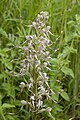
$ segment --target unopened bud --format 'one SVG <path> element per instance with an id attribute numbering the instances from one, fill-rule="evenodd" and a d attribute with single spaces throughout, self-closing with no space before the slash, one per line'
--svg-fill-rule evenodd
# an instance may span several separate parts
<path id="1" fill-rule="evenodd" d="M 52 108 L 48 107 L 46 109 L 47 112 L 51 112 Z"/>
<path id="2" fill-rule="evenodd" d="M 25 87 L 25 83 L 23 82 L 21 82 L 19 86 L 20 88 L 24 88 Z"/>
<path id="3" fill-rule="evenodd" d="M 27 103 L 25 100 L 21 100 L 21 103 L 22 105 L 26 105 Z"/>

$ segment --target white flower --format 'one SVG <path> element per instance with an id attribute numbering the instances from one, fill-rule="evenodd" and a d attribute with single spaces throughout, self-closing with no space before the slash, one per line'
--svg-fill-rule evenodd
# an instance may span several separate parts
<path id="1" fill-rule="evenodd" d="M 52 108 L 48 107 L 46 109 L 47 112 L 51 112 Z"/>
<path id="2" fill-rule="evenodd" d="M 37 20 L 41 21 L 43 19 L 43 15 L 38 14 L 37 18 L 38 16 Z"/>
<path id="3" fill-rule="evenodd" d="M 37 22 L 32 22 L 32 27 L 37 28 L 39 25 Z"/>
<path id="4" fill-rule="evenodd" d="M 36 54 L 34 54 L 35 59 L 38 60 L 38 58 Z"/>
<path id="5" fill-rule="evenodd" d="M 42 96 L 40 95 L 38 95 L 38 99 L 42 99 Z"/>
<path id="6" fill-rule="evenodd" d="M 33 83 L 33 81 L 34 81 L 32 77 L 30 77 L 30 82 Z"/>
<path id="7" fill-rule="evenodd" d="M 26 105 L 27 103 L 25 100 L 21 100 L 21 103 L 22 105 Z"/>
<path id="8" fill-rule="evenodd" d="M 43 77 L 46 77 L 47 75 L 47 73 L 43 73 Z"/>
<path id="9" fill-rule="evenodd" d="M 35 106 L 34 101 L 32 101 L 32 104 L 34 108 Z"/>
<path id="10" fill-rule="evenodd" d="M 32 86 L 33 88 L 33 83 L 29 83 L 31 84 L 28 84 L 28 88 L 29 90 Z"/>
<path id="11" fill-rule="evenodd" d="M 44 67 L 47 67 L 47 64 L 49 63 L 45 62 L 44 63 Z"/>
<path id="12" fill-rule="evenodd" d="M 47 26 L 47 30 L 50 30 L 51 27 L 49 26 Z"/>
<path id="13" fill-rule="evenodd" d="M 26 86 L 24 82 L 21 82 L 19 86 L 20 88 L 24 88 Z"/>
<path id="14" fill-rule="evenodd" d="M 38 89 L 40 90 L 39 93 L 43 95 L 47 94 L 46 93 L 46 92 L 45 88 L 41 85 Z"/>
<path id="15" fill-rule="evenodd" d="M 34 96 L 31 96 L 31 100 L 35 101 L 34 100 Z"/>
<path id="16" fill-rule="evenodd" d="M 42 107 L 43 103 L 44 102 L 39 99 L 37 105 L 38 108 Z"/>

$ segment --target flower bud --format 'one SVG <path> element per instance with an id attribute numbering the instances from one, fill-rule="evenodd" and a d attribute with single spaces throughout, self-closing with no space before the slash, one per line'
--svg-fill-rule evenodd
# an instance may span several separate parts
<path id="1" fill-rule="evenodd" d="M 21 82 L 19 86 L 20 88 L 24 88 L 25 87 L 25 83 L 23 82 Z"/>
<path id="2" fill-rule="evenodd" d="M 46 109 L 47 112 L 51 112 L 52 108 L 48 107 Z"/>
<path id="3" fill-rule="evenodd" d="M 26 105 L 27 103 L 25 100 L 21 100 L 21 103 L 22 105 Z"/>

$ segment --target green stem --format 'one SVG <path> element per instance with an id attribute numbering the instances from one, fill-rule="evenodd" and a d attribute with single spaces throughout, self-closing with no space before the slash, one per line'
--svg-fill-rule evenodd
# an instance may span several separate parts
<path id="1" fill-rule="evenodd" d="M 79 57 L 78 54 L 80 53 L 78 52 L 77 52 L 76 56 L 74 60 L 76 61 L 74 61 L 75 63 L 74 67 L 75 71 L 75 75 L 74 84 L 73 97 L 74 100 L 73 111 L 74 118 L 76 114 L 75 115 L 76 107 L 76 103 L 78 96 L 77 96 L 79 88 L 79 80 L 78 82 L 79 77 L 78 72 L 79 68 L 78 70 L 79 64 L 79 59 L 78 61 Z M 78 49 L 78 43 L 77 46 L 75 44 L 77 51 Z"/>
<path id="2" fill-rule="evenodd" d="M 36 105 L 37 101 L 37 83 L 36 76 L 35 63 L 34 64 L 33 74 L 34 84 L 34 88 L 35 100 L 35 109 L 34 116 L 34 120 L 37 120 L 37 116 L 36 112 L 37 108 L 37 103 Z"/>
<path id="3" fill-rule="evenodd" d="M 22 12 L 21 14 L 22 10 L 22 1 L 20 0 L 20 25 L 21 31 L 23 31 L 22 28 L 22 21 L 21 16 L 22 18 Z"/>
<path id="4" fill-rule="evenodd" d="M 0 112 L 2 116 L 3 120 L 7 120 L 6 119 L 4 115 L 2 110 L 0 110 Z"/>

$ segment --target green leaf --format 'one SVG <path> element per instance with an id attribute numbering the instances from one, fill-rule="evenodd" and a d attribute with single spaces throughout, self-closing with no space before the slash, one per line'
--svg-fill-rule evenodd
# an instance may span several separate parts
<path id="1" fill-rule="evenodd" d="M 21 106 L 22 105 L 20 100 L 15 100 L 15 106 Z"/>
<path id="2" fill-rule="evenodd" d="M 54 100 L 58 101 L 59 97 L 59 95 L 57 94 L 53 94 L 52 97 Z"/>
<path id="3" fill-rule="evenodd" d="M 3 51 L 5 52 L 10 51 L 10 48 L 4 48 Z"/>
<path id="4" fill-rule="evenodd" d="M 62 99 L 63 97 L 66 101 L 70 101 L 70 99 L 67 93 L 63 91 L 62 91 L 60 95 L 62 96 Z"/>
<path id="5" fill-rule="evenodd" d="M 12 65 L 10 61 L 8 59 L 4 58 L 3 59 L 2 63 L 5 64 L 6 67 L 10 70 L 12 70 Z"/>
<path id="6" fill-rule="evenodd" d="M 3 77 L 3 74 L 0 74 L 0 79 L 3 79 L 4 75 Z"/>
<path id="7" fill-rule="evenodd" d="M 63 107 L 61 106 L 62 105 L 56 104 L 54 108 L 54 110 L 59 112 L 63 111 Z"/>
<path id="8" fill-rule="evenodd" d="M 0 56 L 4 57 L 5 55 L 6 57 L 6 52 L 5 51 L 0 49 Z"/>
<path id="9" fill-rule="evenodd" d="M 18 115 L 11 115 L 13 116 L 9 115 L 6 115 L 6 120 L 20 120 L 18 117 Z"/>
<path id="10" fill-rule="evenodd" d="M 7 93 L 7 97 L 8 96 L 14 97 L 15 95 L 15 87 L 9 83 L 3 83 L 2 85 L 4 89 Z"/>
<path id="11" fill-rule="evenodd" d="M 8 115 L 5 117 L 9 120 L 14 120 L 16 119 L 12 116 Z"/>
<path id="12" fill-rule="evenodd" d="M 67 67 L 64 67 L 60 70 L 67 75 L 69 75 L 73 78 L 74 78 L 74 74 L 72 70 L 71 69 Z"/>
<path id="13" fill-rule="evenodd" d="M 7 34 L 0 26 L 0 34 L 1 34 L 7 38 Z"/>
<path id="14" fill-rule="evenodd" d="M 5 63 L 5 66 L 10 70 L 12 70 L 12 64 L 10 62 L 6 62 L 8 63 Z"/>
<path id="15" fill-rule="evenodd" d="M 3 110 L 5 108 L 11 108 L 16 106 L 10 104 L 4 103 L 2 106 Z"/>
<path id="16" fill-rule="evenodd" d="M 76 20 L 79 21 L 80 21 L 80 15 L 76 15 Z"/>

